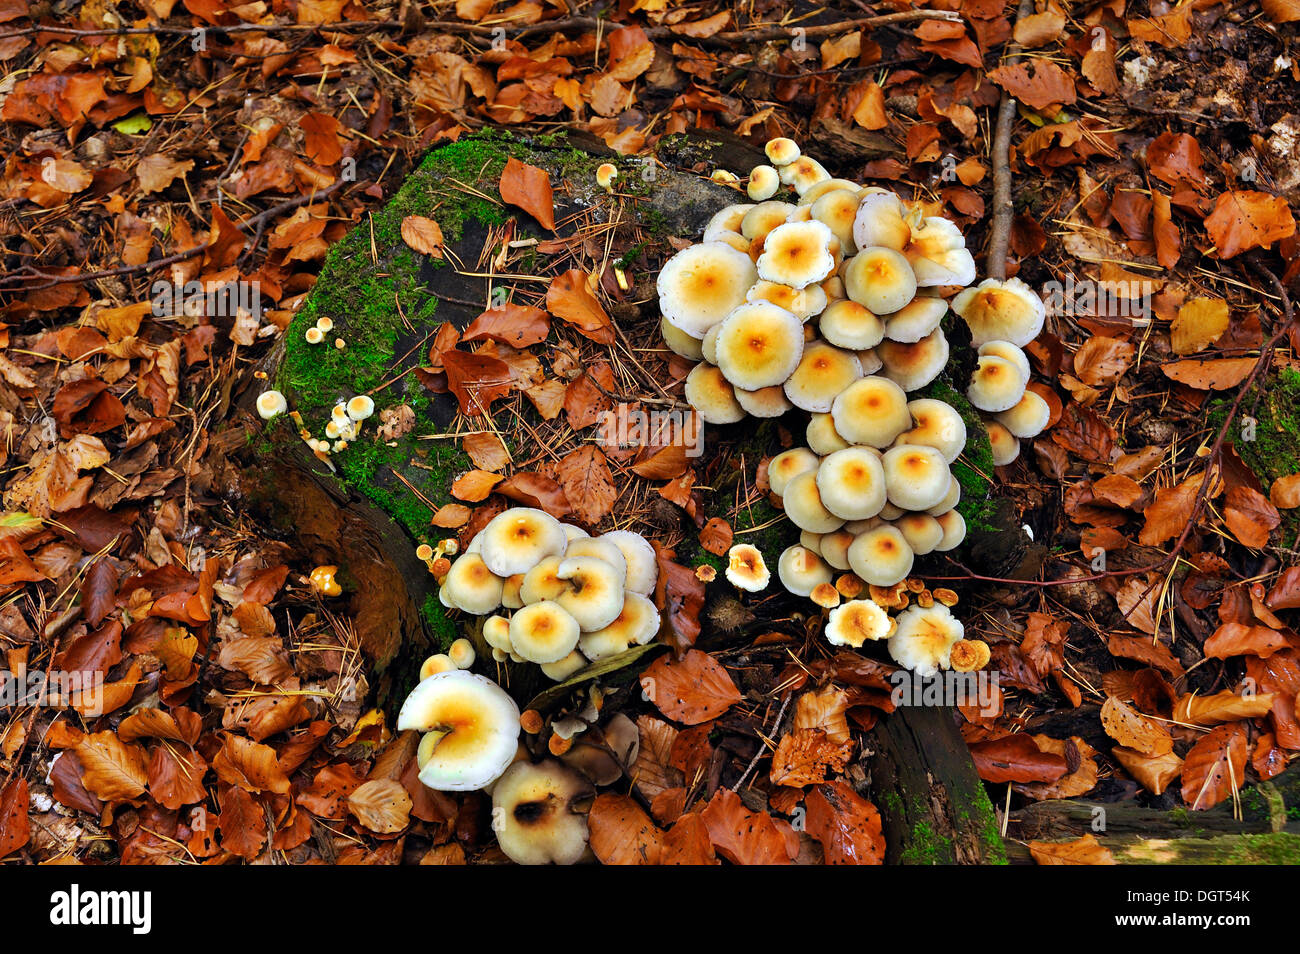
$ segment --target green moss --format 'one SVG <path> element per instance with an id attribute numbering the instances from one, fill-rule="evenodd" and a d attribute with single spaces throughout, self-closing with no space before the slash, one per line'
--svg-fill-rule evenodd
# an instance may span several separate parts
<path id="1" fill-rule="evenodd" d="M 951 466 L 951 471 L 962 487 L 962 496 L 956 508 L 966 521 L 968 532 L 993 530 L 990 520 L 994 507 L 989 495 L 995 467 L 988 435 L 978 412 L 961 393 L 943 381 L 935 381 L 921 392 L 922 396 L 943 401 L 956 409 L 962 417 L 967 429 L 967 442 L 961 457 Z"/>
<path id="2" fill-rule="evenodd" d="M 964 828 L 973 828 L 978 834 L 985 847 L 985 863 L 996 865 L 1004 865 L 1008 864 L 1005 846 L 995 812 L 984 788 L 981 784 L 975 792 L 973 801 L 956 812 L 959 825 Z"/>
<path id="3" fill-rule="evenodd" d="M 455 624 L 446 615 L 445 610 L 436 594 L 431 592 L 425 599 L 420 609 L 420 613 L 426 629 L 432 638 L 439 651 L 445 651 L 458 637 L 458 631 Z"/>
<path id="4" fill-rule="evenodd" d="M 900 863 L 915 865 L 932 865 L 945 863 L 955 855 L 951 838 L 938 834 L 928 821 L 922 820 L 914 824 L 908 846 L 900 856 Z"/>
<path id="5" fill-rule="evenodd" d="M 1247 835 L 1242 836 L 1239 847 L 1230 857 L 1228 863 L 1237 864 L 1300 865 L 1300 835 L 1282 832 Z"/>

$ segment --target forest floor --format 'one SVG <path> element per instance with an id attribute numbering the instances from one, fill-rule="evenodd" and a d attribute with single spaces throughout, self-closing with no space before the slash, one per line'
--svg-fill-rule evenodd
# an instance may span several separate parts
<path id="1" fill-rule="evenodd" d="M 1058 798 L 1184 813 L 1240 804 L 1300 753 L 1300 637 L 1290 624 L 1300 600 L 1300 344 L 1292 301 L 1300 264 L 1292 212 L 1300 195 L 1300 3 L 1114 0 L 1013 5 L 999 0 L 829 4 L 555 0 L 364 3 L 359 0 L 0 2 L 0 427 L 0 648 L 9 678 L 78 670 L 103 676 L 104 712 L 79 712 L 59 697 L 0 706 L 0 858 L 29 862 L 499 863 L 481 795 L 432 794 L 415 780 L 414 735 L 396 733 L 373 688 L 347 601 L 323 598 L 308 579 L 317 562 L 290 531 L 255 521 L 225 482 L 228 448 L 212 440 L 304 303 L 332 247 L 385 206 L 428 150 L 493 125 L 523 136 L 578 130 L 631 157 L 691 130 L 762 144 L 789 135 L 837 175 L 922 199 L 961 226 L 983 278 L 990 255 L 1057 304 L 1028 353 L 1053 409 L 1051 425 L 993 480 L 1031 540 L 987 573 L 952 558 L 926 579 L 959 592 L 967 635 L 989 642 L 1000 687 L 994 708 L 961 707 L 961 731 L 999 816 Z M 779 522 L 742 440 L 702 463 L 613 460 L 609 500 L 584 499 L 584 523 L 630 513 L 689 570 L 677 583 L 697 627 L 747 633 L 744 646 L 657 659 L 657 673 L 696 688 L 695 708 L 628 701 L 642 733 L 636 785 L 600 799 L 589 824 L 601 860 L 630 860 L 611 846 L 626 841 L 662 860 L 880 860 L 885 852 L 875 807 L 859 795 L 872 764 L 863 736 L 891 707 L 865 667 L 819 640 L 821 616 L 705 598 L 694 569 Z M 556 322 L 546 356 L 550 383 L 526 399 L 574 441 L 608 391 L 679 394 L 684 369 L 649 339 L 609 346 L 603 372 L 596 341 Z M 480 476 L 428 513 L 429 539 L 483 525 L 497 481 L 528 476 L 482 447 L 466 450 Z M 256 283 L 262 308 L 226 316 L 154 304 L 156 282 Z M 631 261 L 632 293 L 601 273 L 598 294 L 615 318 L 659 268 L 589 234 L 570 255 L 584 266 Z M 1028 846 L 1039 863 L 1114 861 L 1105 844 L 1090 836 Z M 1014 210 L 1007 229 L 994 226 L 995 183 L 1006 177 Z M 1002 97 L 1010 97 L 1009 161 L 995 143 Z M 842 726 L 849 742 L 812 751 L 809 733 Z M 1256 847 L 1250 860 L 1287 860 L 1293 840 Z M 562 486 L 567 473 L 559 460 L 532 468 Z M 590 487 L 591 450 L 567 474 Z M 743 476 L 713 498 L 715 478 L 738 467 Z"/>

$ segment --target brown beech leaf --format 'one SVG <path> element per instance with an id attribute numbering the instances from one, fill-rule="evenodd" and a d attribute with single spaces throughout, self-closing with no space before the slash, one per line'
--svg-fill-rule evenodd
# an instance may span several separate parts
<path id="1" fill-rule="evenodd" d="M 1112 755 L 1136 781 L 1153 794 L 1161 794 L 1171 782 L 1181 776 L 1184 761 L 1172 751 L 1156 756 L 1148 756 L 1134 749 L 1116 745 L 1111 751 Z"/>
<path id="2" fill-rule="evenodd" d="M 1146 164 L 1152 176 L 1172 186 L 1187 185 L 1199 189 L 1206 182 L 1202 167 L 1203 157 L 1199 144 L 1193 136 L 1185 133 L 1164 132 L 1154 138 L 1146 149 Z"/>
<path id="3" fill-rule="evenodd" d="M 1269 488 L 1269 499 L 1273 506 L 1280 509 L 1294 509 L 1300 507 L 1300 474 L 1290 474 L 1282 477 L 1272 482 Z"/>
<path id="4" fill-rule="evenodd" d="M 680 444 L 671 444 L 661 448 L 634 464 L 630 469 L 637 475 L 650 480 L 668 480 L 681 476 L 688 467 L 686 448 Z"/>
<path id="5" fill-rule="evenodd" d="M 1094 335 L 1086 341 L 1075 354 L 1073 363 L 1076 375 L 1087 384 L 1096 387 L 1113 384 L 1126 372 L 1132 361 L 1135 351 L 1134 345 L 1126 340 L 1102 335 Z"/>
<path id="6" fill-rule="evenodd" d="M 770 776 L 773 784 L 799 788 L 825 781 L 828 772 L 842 773 L 852 755 L 854 744 L 851 739 L 841 742 L 832 741 L 822 728 L 796 728 L 787 732 L 781 739 L 772 757 Z"/>
<path id="7" fill-rule="evenodd" d="M 1295 235 L 1295 222 L 1288 203 L 1284 198 L 1257 191 L 1242 191 L 1232 190 L 1222 194 L 1217 198 L 1213 211 L 1205 220 L 1205 227 L 1210 237 L 1215 243 L 1220 258 L 1227 259 L 1254 248 L 1268 248 L 1277 240 Z"/>
<path id="8" fill-rule="evenodd" d="M 555 231 L 553 190 L 548 175 L 544 170 L 521 162 L 511 156 L 507 161 L 500 178 L 499 189 L 503 201 L 522 209 L 533 217 L 548 230 Z"/>
<path id="9" fill-rule="evenodd" d="M 641 675 L 640 683 L 645 693 L 668 718 L 689 725 L 696 725 L 718 717 L 743 698 L 725 668 L 706 653 L 691 648 L 679 662 L 663 656 L 650 665 Z"/>
<path id="10" fill-rule="evenodd" d="M 670 643 L 679 653 L 693 645 L 701 630 L 699 615 L 704 603 L 705 587 L 692 570 L 677 563 L 671 559 L 671 553 L 656 546 L 656 561 L 658 572 L 655 594 L 655 602 L 662 612 Z"/>
<path id="11" fill-rule="evenodd" d="M 482 353 L 473 353 L 453 349 L 442 353 L 448 387 L 457 398 L 462 413 L 470 417 L 485 414 L 493 401 L 508 394 L 512 387 L 512 379 L 508 365 L 498 357 Z"/>
<path id="12" fill-rule="evenodd" d="M 496 486 L 497 492 L 514 501 L 542 509 L 558 519 L 568 516 L 573 512 L 573 508 L 560 484 L 544 475 L 533 472 L 518 472 Z"/>
<path id="13" fill-rule="evenodd" d="M 1181 305 L 1171 325 L 1171 345 L 1175 353 L 1181 355 L 1191 354 L 1203 350 L 1215 341 L 1229 328 L 1229 309 L 1227 301 L 1211 298 L 1193 298 Z"/>
<path id="14" fill-rule="evenodd" d="M 570 269 L 554 279 L 547 290 L 546 309 L 556 317 L 572 325 L 587 338 L 607 346 L 613 345 L 615 338 L 611 319 L 589 288 L 587 273 L 577 269 Z"/>
<path id="15" fill-rule="evenodd" d="M 886 846 L 879 813 L 871 802 L 861 796 L 843 781 L 836 780 L 819 785 L 808 794 L 806 801 L 806 832 L 822 844 L 826 864 L 859 864 L 882 865 Z"/>
<path id="16" fill-rule="evenodd" d="M 1144 511 L 1145 524 L 1139 535 L 1139 542 L 1145 546 L 1156 546 L 1181 534 L 1191 518 L 1193 507 L 1204 478 L 1204 474 L 1197 474 L 1172 487 L 1157 490 L 1154 498 Z"/>
<path id="17" fill-rule="evenodd" d="M 1042 751 L 1032 737 L 1024 733 L 1018 733 L 1000 738 L 973 743 L 969 748 L 980 778 L 988 782 L 1053 782 L 1064 776 L 1068 770 L 1067 762 L 1062 756 Z"/>
<path id="18" fill-rule="evenodd" d="M 603 451 L 593 444 L 586 444 L 565 456 L 557 466 L 557 477 L 567 499 L 572 503 L 574 514 L 586 525 L 595 526 L 607 515 L 619 496 Z"/>
<path id="19" fill-rule="evenodd" d="M 1264 626 L 1228 622 L 1221 625 L 1203 644 L 1203 652 L 1207 658 L 1227 659 L 1233 656 L 1254 656 L 1266 658 L 1279 651 L 1290 648 L 1290 643 L 1282 633 Z"/>
<path id="20" fill-rule="evenodd" d="M 352 791 L 347 798 L 349 808 L 365 828 L 380 834 L 391 834 L 401 831 L 409 824 L 412 801 L 400 782 L 394 779 L 381 778 L 367 781 Z"/>
<path id="21" fill-rule="evenodd" d="M 1245 696 L 1226 689 L 1209 696 L 1191 694 L 1180 697 L 1174 707 L 1172 717 L 1175 722 L 1205 725 L 1233 722 L 1244 719 L 1264 717 L 1272 710 L 1273 693 L 1253 693 Z"/>
<path id="22" fill-rule="evenodd" d="M 663 834 L 636 801 L 629 796 L 608 792 L 597 796 L 592 804 L 587 820 L 592 853 L 605 865 L 657 865 L 661 863 L 664 850 Z"/>
<path id="23" fill-rule="evenodd" d="M 1237 386 L 1251 373 L 1257 362 L 1257 358 L 1223 358 L 1219 359 L 1184 359 L 1163 364 L 1160 369 L 1170 379 L 1199 390 L 1223 390 Z"/>
<path id="24" fill-rule="evenodd" d="M 608 33 L 607 46 L 607 73 L 620 82 L 629 82 L 638 78 L 649 68 L 655 57 L 655 49 L 641 26 L 631 25 L 612 30 Z"/>
<path id="25" fill-rule="evenodd" d="M 461 474 L 454 479 L 450 487 L 451 495 L 461 500 L 472 502 L 479 502 L 487 498 L 491 493 L 494 487 L 504 479 L 502 475 L 475 469 Z"/>
<path id="26" fill-rule="evenodd" d="M 1016 792 L 1037 800 L 1079 797 L 1091 791 L 1096 786 L 1098 778 L 1098 767 L 1094 757 L 1098 753 L 1086 741 L 1076 735 L 1067 740 L 1061 740 L 1037 733 L 1034 738 L 1041 751 L 1059 755 L 1066 759 L 1067 767 L 1074 766 L 1063 776 L 1054 782 L 1013 785 Z"/>
<path id="27" fill-rule="evenodd" d="M 1244 785 L 1248 745 L 1240 723 L 1218 726 L 1196 742 L 1186 755 L 1182 773 L 1182 797 L 1192 810 L 1205 810 L 1222 801 Z"/>
<path id="28" fill-rule="evenodd" d="M 1054 106 L 1069 105 L 1076 101 L 1077 96 L 1073 79 L 1060 67 L 1047 59 L 1035 59 L 999 67 L 988 72 L 989 79 L 1026 105 L 1039 110 Z"/>
<path id="29" fill-rule="evenodd" d="M 719 854 L 734 864 L 747 865 L 789 864 L 797 854 L 797 839 L 791 839 L 787 833 L 788 824 L 784 828 L 766 812 L 752 812 L 745 807 L 736 793 L 724 787 L 719 789 L 701 813 L 708 830 L 709 837 Z"/>
<path id="30" fill-rule="evenodd" d="M 29 791 L 26 779 L 20 774 L 0 786 L 0 860 L 26 845 L 30 838 L 29 801 Z"/>
<path id="31" fill-rule="evenodd" d="M 270 791 L 279 794 L 286 794 L 290 788 L 289 779 L 276 760 L 276 751 L 271 747 L 227 732 L 222 741 L 222 746 L 213 759 L 212 766 L 221 780 L 252 792 Z"/>
<path id="32" fill-rule="evenodd" d="M 511 459 L 507 448 L 495 433 L 488 431 L 466 434 L 462 439 L 462 447 L 477 468 L 490 472 L 498 472 L 505 468 Z"/>
<path id="33" fill-rule="evenodd" d="M 84 736 L 74 749 L 84 769 L 81 781 L 88 792 L 105 801 L 120 801 L 135 798 L 146 790 L 148 775 L 144 748 L 131 744 L 124 744 L 113 731 L 104 731 Z"/>
<path id="34" fill-rule="evenodd" d="M 403 218 L 400 227 L 402 239 L 410 248 L 436 259 L 442 259 L 443 255 L 444 236 L 437 222 L 424 216 L 408 215 Z"/>
<path id="35" fill-rule="evenodd" d="M 731 548 L 734 535 L 732 528 L 726 521 L 719 517 L 709 519 L 699 533 L 699 542 L 705 550 L 716 555 L 723 555 Z"/>
<path id="36" fill-rule="evenodd" d="M 1225 522 L 1231 531 L 1244 546 L 1258 549 L 1266 546 L 1272 530 L 1279 526 L 1281 519 L 1278 510 L 1258 492 L 1251 488 L 1243 486 L 1235 486 L 1228 489 L 1223 513 Z"/>
<path id="37" fill-rule="evenodd" d="M 148 790 L 159 803 L 168 809 L 176 810 L 185 805 L 206 801 L 207 792 L 201 781 L 207 769 L 207 763 L 197 752 L 188 746 L 161 743 L 152 746 L 148 767 Z"/>
<path id="38" fill-rule="evenodd" d="M 1246 657 L 1246 673 L 1255 683 L 1257 691 L 1271 692 L 1274 696 L 1271 714 L 1272 726 L 1278 745 L 1289 750 L 1300 750 L 1300 721 L 1297 717 L 1297 710 L 1300 706 L 1300 655 L 1294 650 L 1284 650 L 1276 653 L 1266 659 L 1252 656 Z"/>
<path id="39" fill-rule="evenodd" d="M 218 823 L 222 836 L 222 846 L 227 850 L 248 860 L 256 858 L 261 852 L 267 837 L 267 824 L 264 810 L 248 792 L 236 786 L 226 786 L 217 794 L 220 813 Z"/>
<path id="40" fill-rule="evenodd" d="M 1031 855 L 1038 865 L 1114 865 L 1118 863 L 1114 858 L 1110 850 L 1100 843 L 1092 833 L 1075 840 L 1063 842 L 1030 841 L 1028 845 Z"/>
<path id="41" fill-rule="evenodd" d="M 1167 728 L 1161 723 L 1142 715 L 1111 695 L 1103 705 L 1100 715 L 1102 726 L 1106 734 L 1124 746 L 1151 756 L 1160 756 L 1172 750 L 1173 740 Z"/>
<path id="42" fill-rule="evenodd" d="M 545 311 L 536 307 L 508 303 L 499 307 L 491 308 L 478 315 L 464 330 L 461 341 L 472 342 L 486 338 L 521 349 L 541 342 L 546 339 L 550 329 L 550 319 Z"/>

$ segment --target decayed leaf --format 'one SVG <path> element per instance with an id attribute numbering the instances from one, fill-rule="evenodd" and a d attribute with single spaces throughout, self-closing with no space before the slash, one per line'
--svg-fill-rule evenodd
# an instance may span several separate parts
<path id="1" fill-rule="evenodd" d="M 1095 836 L 1090 833 L 1078 839 L 1066 842 L 1053 842 L 1031 841 L 1028 845 L 1031 854 L 1037 864 L 1042 865 L 1113 865 L 1118 864 L 1109 849 L 1100 843 Z"/>
<path id="2" fill-rule="evenodd" d="M 785 830 L 766 812 L 752 812 L 745 808 L 738 795 L 729 789 L 720 787 L 701 814 L 708 829 L 709 838 L 720 855 L 735 864 L 747 865 L 764 864 L 788 864 L 797 854 L 797 842 L 793 845 Z"/>
<path id="3" fill-rule="evenodd" d="M 84 769 L 81 781 L 84 787 L 97 797 L 106 801 L 118 801 L 134 798 L 145 792 L 148 779 L 145 751 L 139 746 L 123 743 L 113 731 L 105 731 L 85 735 L 74 749 Z"/>
<path id="4" fill-rule="evenodd" d="M 1181 355 L 1191 354 L 1202 350 L 1218 339 L 1229 326 L 1229 309 L 1226 301 L 1212 298 L 1195 298 L 1187 301 L 1180 307 L 1171 327 L 1171 344 L 1175 353 Z"/>
<path id="5" fill-rule="evenodd" d="M 781 739 L 772 757 L 770 776 L 773 784 L 794 787 L 802 787 L 825 781 L 828 772 L 842 773 L 852 755 L 854 744 L 851 739 L 841 742 L 832 741 L 821 728 L 792 728 Z"/>
<path id="6" fill-rule="evenodd" d="M 1182 796 L 1192 810 L 1204 810 L 1214 806 L 1242 787 L 1245 781 L 1244 772 L 1248 748 L 1245 734 L 1238 723 L 1218 726 L 1199 740 L 1186 755 L 1182 773 Z"/>
<path id="7" fill-rule="evenodd" d="M 589 289 L 587 274 L 579 269 L 571 269 L 556 277 L 547 290 L 546 307 L 555 316 L 572 325 L 585 336 L 600 344 L 612 345 L 615 339 L 611 319 Z"/>
<path id="8" fill-rule="evenodd" d="M 1054 63 L 1045 59 L 1033 59 L 999 67 L 989 72 L 987 77 L 1014 97 L 1034 109 L 1047 109 L 1053 106 L 1068 105 L 1074 103 L 1077 97 L 1074 83 L 1069 74 Z"/>
<path id="9" fill-rule="evenodd" d="M 400 782 L 394 779 L 373 779 L 364 783 L 351 792 L 348 797 L 348 807 L 365 828 L 380 834 L 390 834 L 403 830 L 409 822 L 412 800 Z"/>
<path id="10" fill-rule="evenodd" d="M 1172 718 L 1177 722 L 1199 725 L 1209 725 L 1232 722 L 1244 719 L 1263 717 L 1272 709 L 1273 693 L 1254 693 L 1247 695 L 1237 694 L 1230 690 L 1223 690 L 1210 696 L 1186 695 L 1179 698 L 1174 708 Z"/>
<path id="11" fill-rule="evenodd" d="M 265 814 L 261 806 L 247 791 L 235 786 L 226 786 L 217 794 L 220 813 L 218 823 L 222 836 L 222 846 L 229 851 L 248 860 L 256 858 L 261 852 L 267 838 Z"/>
<path id="12" fill-rule="evenodd" d="M 979 777 L 987 782 L 1053 782 L 1064 776 L 1068 770 L 1067 762 L 1062 756 L 1041 750 L 1033 737 L 1023 733 L 1018 733 L 1000 738 L 974 743 L 969 746 Z"/>
<path id="13" fill-rule="evenodd" d="M 1156 756 L 1148 756 L 1136 750 L 1121 746 L 1115 746 L 1111 751 L 1112 755 L 1136 781 L 1153 794 L 1161 794 L 1171 782 L 1181 776 L 1184 761 L 1172 751 Z"/>
<path id="14" fill-rule="evenodd" d="M 1227 491 L 1224 510 L 1224 521 L 1232 532 L 1243 545 L 1254 548 L 1261 548 L 1267 545 L 1272 530 L 1279 526 L 1281 519 L 1278 510 L 1265 498 L 1251 487 L 1235 486 Z"/>
<path id="15" fill-rule="evenodd" d="M 1212 213 L 1205 219 L 1205 226 L 1211 238 L 1215 242 L 1220 259 L 1228 259 L 1253 248 L 1270 247 L 1275 241 L 1295 235 L 1295 222 L 1286 199 L 1262 192 L 1233 190 L 1219 195 Z"/>
<path id="16" fill-rule="evenodd" d="M 816 786 L 806 798 L 806 832 L 822 844 L 826 864 L 883 864 L 886 843 L 882 833 L 880 814 L 871 802 L 861 796 L 843 781 L 837 780 Z"/>
<path id="17" fill-rule="evenodd" d="M 1170 752 L 1173 747 L 1173 740 L 1167 728 L 1162 724 L 1139 713 L 1111 695 L 1103 705 L 1100 715 L 1103 728 L 1108 735 L 1124 746 L 1150 756 L 1158 756 Z"/>
<path id="18" fill-rule="evenodd" d="M 608 513 L 619 496 L 603 452 L 593 444 L 586 444 L 565 456 L 557 468 L 558 480 L 579 519 L 590 526 L 596 526 Z"/>
<path id="19" fill-rule="evenodd" d="M 1221 625 L 1204 643 L 1203 650 L 1206 657 L 1223 659 L 1245 655 L 1266 658 L 1279 651 L 1289 648 L 1290 644 L 1286 637 L 1280 632 L 1264 626 L 1228 622 Z"/>
<path id="20" fill-rule="evenodd" d="M 29 798 L 28 784 L 22 775 L 18 775 L 0 787 L 0 860 L 27 844 L 30 838 L 30 824 L 28 812 Z"/>
<path id="21" fill-rule="evenodd" d="M 1269 499 L 1273 506 L 1280 509 L 1294 509 L 1300 506 L 1300 474 L 1291 474 L 1273 481 L 1269 488 Z"/>
<path id="22" fill-rule="evenodd" d="M 547 174 L 544 170 L 521 162 L 513 157 L 509 157 L 500 177 L 499 188 L 502 199 L 508 204 L 519 207 L 532 216 L 549 231 L 555 229 L 553 190 Z"/>
<path id="23" fill-rule="evenodd" d="M 1225 390 L 1240 384 L 1251 372 L 1258 360 L 1254 358 L 1225 358 L 1221 359 L 1186 359 L 1163 364 L 1160 369 L 1168 377 L 1178 382 L 1199 390 Z"/>
<path id="24" fill-rule="evenodd" d="M 513 386 L 509 366 L 499 358 L 485 353 L 473 353 L 452 349 L 441 354 L 448 387 L 457 398 L 462 413 L 468 416 L 477 416 L 485 414 L 493 401 L 508 394 Z"/>
<path id="25" fill-rule="evenodd" d="M 403 218 L 400 227 L 402 239 L 410 248 L 436 259 L 441 259 L 443 255 L 444 236 L 437 222 L 424 216 L 408 215 Z"/>
<path id="26" fill-rule="evenodd" d="M 214 758 L 212 765 L 220 779 L 230 784 L 253 792 L 270 791 L 280 795 L 290 790 L 289 779 L 276 760 L 276 752 L 272 747 L 229 733 L 224 736 L 222 746 Z"/>
<path id="27" fill-rule="evenodd" d="M 158 192 L 168 188 L 175 179 L 185 175 L 194 168 L 194 162 L 190 160 L 177 161 L 159 153 L 143 157 L 136 167 L 136 172 L 141 188 L 146 194 Z"/>
<path id="28" fill-rule="evenodd" d="M 718 717 L 742 698 L 730 676 L 720 664 L 706 653 L 691 649 L 680 662 L 664 657 L 651 664 L 640 677 L 640 683 L 645 693 L 666 716 L 687 725 L 696 725 Z"/>

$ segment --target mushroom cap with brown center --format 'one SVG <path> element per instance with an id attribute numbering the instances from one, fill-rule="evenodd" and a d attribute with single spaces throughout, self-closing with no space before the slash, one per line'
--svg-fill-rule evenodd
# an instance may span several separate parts
<path id="1" fill-rule="evenodd" d="M 501 605 L 504 581 L 502 577 L 492 573 L 479 553 L 467 553 L 452 563 L 440 589 L 440 593 L 444 604 L 474 615 L 486 615 Z"/>
<path id="2" fill-rule="evenodd" d="M 902 343 L 886 339 L 873 349 L 883 363 L 884 374 L 896 383 L 905 391 L 914 391 L 923 388 L 936 378 L 947 364 L 949 353 L 949 347 L 942 329 L 936 328 L 927 336 L 914 343 Z"/>
<path id="3" fill-rule="evenodd" d="M 895 633 L 889 638 L 888 649 L 890 655 L 898 664 L 923 676 L 933 675 L 941 669 L 949 668 L 951 647 L 963 637 L 964 629 L 960 621 L 954 617 L 946 606 L 936 604 L 930 607 L 912 606 L 897 615 Z"/>
<path id="4" fill-rule="evenodd" d="M 586 813 L 596 792 L 590 782 L 577 771 L 552 758 L 535 765 L 525 761 L 515 762 L 500 778 L 492 790 L 492 813 L 498 845 L 511 860 L 522 865 L 575 865 L 585 854 L 589 837 Z"/>
<path id="5" fill-rule="evenodd" d="M 882 341 L 885 331 L 884 323 L 871 311 L 863 305 L 855 301 L 844 299 L 829 303 L 818 318 L 818 331 L 827 341 L 840 347 L 857 351 L 874 348 Z"/>
<path id="6" fill-rule="evenodd" d="M 834 515 L 845 520 L 866 519 L 878 515 L 886 500 L 886 479 L 881 459 L 867 447 L 853 446 L 834 452 L 823 459 L 816 473 L 817 484 L 823 506 Z"/>
<path id="7" fill-rule="evenodd" d="M 711 326 L 717 323 L 745 300 L 745 293 L 758 277 L 751 257 L 729 245 L 719 242 L 706 242 L 687 247 L 670 258 L 658 275 L 657 284 L 661 314 L 673 325 L 695 338 L 702 338 Z"/>
<path id="8" fill-rule="evenodd" d="M 602 560 L 588 555 L 563 559 L 557 575 L 568 583 L 568 587 L 556 598 L 556 602 L 574 618 L 585 633 L 606 627 L 618 617 L 624 603 L 624 573 Z"/>
<path id="9" fill-rule="evenodd" d="M 537 663 L 552 663 L 564 658 L 578 645 L 580 632 L 578 622 L 556 601 L 546 600 L 531 604 L 514 613 L 511 619 L 509 633 L 512 650 L 526 660 Z"/>
<path id="10" fill-rule="evenodd" d="M 442 791 L 473 791 L 489 785 L 503 773 L 514 759 L 520 728 L 518 707 L 506 692 L 491 680 L 463 669 L 453 669 L 437 673 L 420 682 L 404 702 L 396 723 L 399 730 L 437 733 L 434 743 L 426 746 L 430 753 L 419 774 L 421 782 L 430 788 Z"/>
<path id="11" fill-rule="evenodd" d="M 956 409 L 941 400 L 930 398 L 922 398 L 908 402 L 908 409 L 916 425 L 898 436 L 899 443 L 929 446 L 939 450 L 948 464 L 952 464 L 960 456 L 967 442 L 967 431 L 964 420 Z"/>
<path id="12" fill-rule="evenodd" d="M 734 309 L 719 326 L 714 347 L 719 367 L 727 380 L 735 387 L 750 391 L 782 384 L 797 367 L 803 351 L 803 330 L 801 321 L 791 312 L 769 302 L 745 303 Z"/>
<path id="13" fill-rule="evenodd" d="M 827 509 L 821 499 L 818 487 L 817 472 L 807 470 L 791 479 L 786 486 L 782 501 L 786 514 L 793 523 L 801 529 L 817 533 L 826 533 L 837 529 L 844 524 L 844 519 L 837 516 Z"/>
<path id="14" fill-rule="evenodd" d="M 786 222 L 773 229 L 767 236 L 757 266 L 759 277 L 767 281 L 789 285 L 798 289 L 823 280 L 834 271 L 837 262 L 831 250 L 835 237 L 831 229 L 820 221 Z"/>
<path id="15" fill-rule="evenodd" d="M 660 615 L 654 604 L 646 595 L 625 590 L 623 606 L 617 618 L 607 626 L 581 635 L 578 642 L 579 649 L 589 660 L 596 661 L 625 651 L 633 646 L 643 645 L 653 639 L 660 629 Z"/>
<path id="16" fill-rule="evenodd" d="M 945 459 L 938 449 L 924 445 L 898 445 L 885 452 L 882 463 L 890 503 L 906 511 L 924 511 L 941 501 L 948 492 L 952 476 Z"/>
<path id="17" fill-rule="evenodd" d="M 888 446 L 905 430 L 911 426 L 911 417 L 908 411 L 906 394 L 900 386 L 884 376 L 866 376 L 848 386 L 833 402 L 831 413 L 836 431 L 848 442 L 883 448 Z"/>
<path id="18" fill-rule="evenodd" d="M 813 341 L 804 348 L 800 361 L 783 385 L 785 395 L 793 405 L 803 410 L 821 413 L 829 412 L 836 397 L 853 382 L 863 377 L 860 362 L 854 352 L 841 349 L 822 341 Z"/>
<path id="19" fill-rule="evenodd" d="M 832 645 L 860 648 L 867 642 L 888 638 L 894 624 L 884 609 L 872 601 L 859 599 L 846 602 L 829 613 L 824 633 L 827 639 Z"/>
<path id="20" fill-rule="evenodd" d="M 482 537 L 480 552 L 485 563 L 494 574 L 503 577 L 526 572 L 547 556 L 558 555 L 564 551 L 567 537 L 560 522 L 550 515 L 536 508 L 514 507 L 501 512 L 487 524 L 478 536 Z"/>
<path id="21" fill-rule="evenodd" d="M 832 581 L 832 570 L 820 556 L 807 548 L 796 544 L 784 550 L 778 561 L 778 576 L 788 592 L 798 596 L 808 596 L 817 585 Z"/>
<path id="22" fill-rule="evenodd" d="M 741 589 L 750 592 L 757 592 L 765 588 L 770 580 L 770 572 L 760 550 L 752 544 L 734 544 L 728 551 L 728 564 L 725 574 L 729 582 Z"/>
<path id="23" fill-rule="evenodd" d="M 899 530 L 891 525 L 883 525 L 860 535 L 849 549 L 848 555 L 852 571 L 869 584 L 877 586 L 893 586 L 906 578 L 912 569 L 914 553 Z"/>
<path id="24" fill-rule="evenodd" d="M 877 316 L 899 311 L 915 297 L 917 286 L 916 277 L 906 257 L 899 252 L 885 247 L 877 246 L 864 248 L 846 262 L 842 275 L 849 298 L 865 306 Z"/>
<path id="25" fill-rule="evenodd" d="M 685 380 L 685 396 L 687 401 L 705 423 L 716 424 L 734 423 L 744 418 L 746 413 L 735 397 L 734 388 L 717 366 L 702 362 L 692 369 Z"/>
<path id="26" fill-rule="evenodd" d="M 966 392 L 968 399 L 978 409 L 994 413 L 1008 410 L 1016 405 L 1025 392 L 1027 382 L 1016 365 L 1010 361 L 992 354 L 987 354 L 979 357 Z"/>
<path id="27" fill-rule="evenodd" d="M 953 299 L 952 308 L 965 320 L 971 331 L 972 344 L 978 346 L 993 340 L 1003 340 L 1022 348 L 1035 338 L 1042 329 L 1045 320 L 1046 310 L 1044 302 L 1031 288 L 1017 277 L 1001 281 L 991 278 L 961 292 Z"/>
<path id="28" fill-rule="evenodd" d="M 817 469 L 819 462 L 817 455 L 807 448 L 795 447 L 774 456 L 768 463 L 768 481 L 772 492 L 778 496 L 782 496 L 789 481 L 800 473 Z"/>

